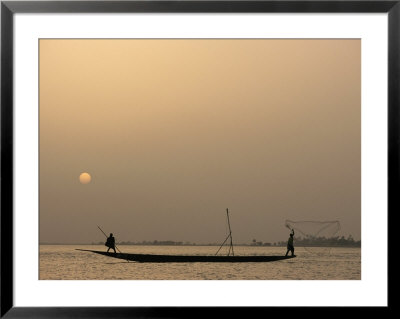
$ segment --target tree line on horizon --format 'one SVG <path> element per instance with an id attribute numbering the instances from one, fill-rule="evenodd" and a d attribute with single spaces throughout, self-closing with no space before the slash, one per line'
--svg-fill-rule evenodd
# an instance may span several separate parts
<path id="1" fill-rule="evenodd" d="M 350 234 L 346 239 L 344 236 L 327 237 L 329 238 L 323 237 L 309 236 L 303 237 L 299 236 L 294 238 L 294 242 L 295 246 L 323 247 L 361 247 L 361 240 L 356 241 Z M 180 246 L 219 246 L 221 243 L 211 243 L 203 244 L 188 242 L 167 240 L 161 241 L 157 240 L 149 241 L 144 240 L 144 241 L 133 242 L 129 241 L 122 241 L 117 243 L 117 245 L 157 245 Z M 268 242 L 256 241 L 258 240 L 254 239 L 249 243 L 235 244 L 242 246 L 276 246 L 281 247 L 287 245 L 287 241 L 280 241 L 272 243 Z M 98 245 L 104 245 L 104 242 L 100 242 L 96 243 L 91 244 Z"/>
<path id="2" fill-rule="evenodd" d="M 299 236 L 294 238 L 294 245 L 300 246 L 311 247 L 361 247 L 361 240 L 356 241 L 350 234 L 346 239 L 344 236 L 326 237 L 309 236 L 303 237 Z M 279 246 L 287 244 L 281 241 L 277 245 Z"/>

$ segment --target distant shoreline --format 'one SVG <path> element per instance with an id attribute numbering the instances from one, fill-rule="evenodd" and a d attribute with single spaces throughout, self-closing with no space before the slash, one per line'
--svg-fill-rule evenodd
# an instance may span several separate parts
<path id="1" fill-rule="evenodd" d="M 117 246 L 175 246 L 173 247 L 180 246 L 195 246 L 199 247 L 204 246 L 217 247 L 222 246 L 219 244 L 183 244 L 179 245 L 173 244 L 133 244 L 135 243 L 127 244 L 118 244 L 117 242 Z M 60 245 L 69 246 L 104 246 L 104 243 L 78 243 L 74 244 L 68 243 L 40 243 L 39 246 L 62 246 Z M 325 245 L 327 246 L 321 245 L 309 245 L 306 247 L 312 247 L 319 248 L 317 247 L 326 248 L 361 248 L 361 245 Z M 261 245 L 239 244 L 235 244 L 234 247 L 257 247 L 261 248 L 272 247 L 280 247 L 278 248 L 286 247 L 286 245 Z M 304 247 L 304 245 L 298 245 L 294 248 L 300 248 Z"/>
<path id="2" fill-rule="evenodd" d="M 354 240 L 350 234 L 348 238 L 336 236 L 337 237 L 321 237 L 309 236 L 304 238 L 300 237 L 296 238 L 294 242 L 295 247 L 361 247 L 361 240 Z M 139 242 L 123 241 L 116 243 L 119 246 L 129 245 L 148 246 L 217 246 L 221 246 L 221 243 L 195 243 L 187 241 L 159 240 L 154 240 L 150 241 L 144 240 Z M 234 246 L 253 247 L 287 247 L 287 241 L 267 242 L 258 241 L 254 238 L 251 242 L 235 244 Z M 40 245 L 104 245 L 103 241 L 98 242 L 70 244 L 60 243 L 40 243 Z"/>

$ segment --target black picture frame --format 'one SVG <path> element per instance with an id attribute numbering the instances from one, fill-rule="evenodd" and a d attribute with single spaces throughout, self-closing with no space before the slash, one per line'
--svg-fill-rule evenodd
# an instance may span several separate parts
<path id="1" fill-rule="evenodd" d="M 129 318 L 183 318 L 230 315 L 243 311 L 246 317 L 261 316 L 271 312 L 281 313 L 282 309 L 275 307 L 228 308 L 224 307 L 155 307 L 151 308 L 139 307 L 15 307 L 13 301 L 13 141 L 13 21 L 15 13 L 102 13 L 147 12 L 193 13 L 208 12 L 239 12 L 254 13 L 258 12 L 281 13 L 388 13 L 388 189 L 388 225 L 393 225 L 393 217 L 399 210 L 399 156 L 400 130 L 399 126 L 400 100 L 400 0 L 390 1 L 377 0 L 341 1 L 336 0 L 328 1 L 230 1 L 167 1 L 94 1 L 1 1 L 1 282 L 1 308 L 0 316 L 8 318 Z M 342 309 L 340 307 L 325 309 L 317 307 L 313 309 L 334 314 Z M 388 295 L 388 307 L 379 307 L 380 310 L 390 310 L 392 295 Z M 291 307 L 291 312 L 304 312 L 306 307 Z M 388 282 L 388 288 L 394 280 L 388 268 L 388 273 L 391 278 Z M 391 252 L 390 237 L 391 233 L 389 228 L 388 248 Z M 391 259 L 388 254 L 388 266 Z"/>

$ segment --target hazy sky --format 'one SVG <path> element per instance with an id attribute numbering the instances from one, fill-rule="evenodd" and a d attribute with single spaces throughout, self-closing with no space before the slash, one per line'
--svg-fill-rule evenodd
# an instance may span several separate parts
<path id="1" fill-rule="evenodd" d="M 168 240 L 207 243 L 212 242 L 221 243 L 227 235 L 226 208 L 230 208 L 230 218 L 234 243 L 249 243 L 253 240 L 272 242 L 287 239 L 289 231 L 284 225 L 285 220 L 340 220 L 342 233 L 360 239 L 361 229 L 361 40 L 272 40 L 264 39 L 168 40 L 128 40 L 40 40 L 40 242 L 64 243 L 95 242 L 105 239 L 96 226 L 115 234 L 117 241 Z M 90 183 L 80 184 L 79 175 L 85 171 L 91 175 Z"/>

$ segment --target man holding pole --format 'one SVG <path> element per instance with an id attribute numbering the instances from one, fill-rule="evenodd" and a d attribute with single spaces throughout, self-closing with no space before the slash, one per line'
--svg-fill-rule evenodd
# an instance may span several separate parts
<path id="1" fill-rule="evenodd" d="M 113 249 L 114 251 L 114 253 L 116 253 L 115 244 L 115 236 L 114 238 L 112 232 L 108 238 L 107 236 L 107 242 L 105 244 L 108 248 L 107 252 L 109 252 L 110 249 Z"/>

